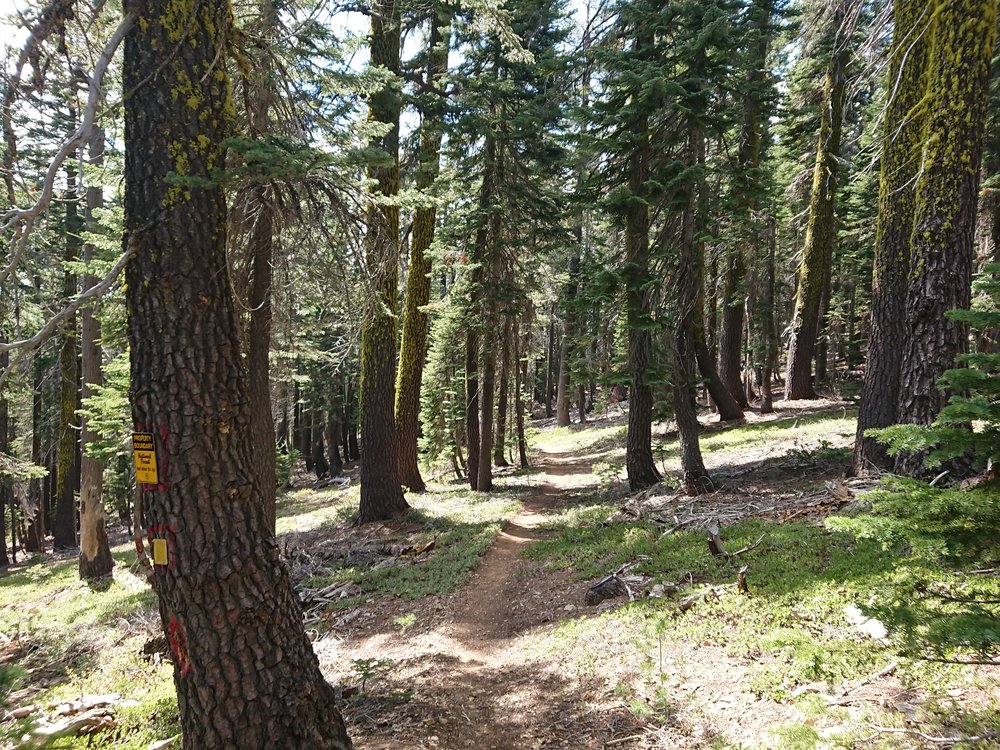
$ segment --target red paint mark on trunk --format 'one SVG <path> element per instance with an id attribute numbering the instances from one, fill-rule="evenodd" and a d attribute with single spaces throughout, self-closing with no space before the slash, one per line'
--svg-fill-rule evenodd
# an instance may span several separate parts
<path id="1" fill-rule="evenodd" d="M 193 671 L 193 669 L 189 659 L 186 638 L 183 626 L 174 616 L 171 616 L 168 625 L 168 639 L 175 657 L 177 666 L 179 668 L 181 677 L 185 677 Z"/>

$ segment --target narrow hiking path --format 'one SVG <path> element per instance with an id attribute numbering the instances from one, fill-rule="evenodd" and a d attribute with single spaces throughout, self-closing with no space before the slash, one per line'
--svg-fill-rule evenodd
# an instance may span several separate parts
<path id="1" fill-rule="evenodd" d="M 620 702 L 608 706 L 599 696 L 604 686 L 566 674 L 558 664 L 532 651 L 531 634 L 576 612 L 582 599 L 580 583 L 571 584 L 563 574 L 542 573 L 538 564 L 522 556 L 526 548 L 546 535 L 540 528 L 578 491 L 597 489 L 590 459 L 571 451 L 541 450 L 535 464 L 543 470 L 533 491 L 524 498 L 520 511 L 506 524 L 467 581 L 460 589 L 431 603 L 415 602 L 417 622 L 431 611 L 432 627 L 407 633 L 395 628 L 357 638 L 348 637 L 327 659 L 380 660 L 391 664 L 387 682 L 398 691 L 412 691 L 404 701 L 376 700 L 353 717 L 359 746 L 371 750 L 401 750 L 405 748 L 475 748 L 479 750 L 512 750 L 516 748 L 601 748 L 609 741 L 625 739 L 638 728 L 635 718 Z M 614 747 L 633 747 L 627 739 Z"/>

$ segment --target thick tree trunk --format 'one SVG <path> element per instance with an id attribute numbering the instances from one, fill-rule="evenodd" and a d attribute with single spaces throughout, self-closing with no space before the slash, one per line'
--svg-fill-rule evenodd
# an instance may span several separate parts
<path id="1" fill-rule="evenodd" d="M 501 357 L 497 404 L 496 428 L 493 446 L 493 461 L 495 466 L 502 467 L 509 466 L 506 456 L 506 450 L 509 404 L 509 389 L 511 374 L 511 357 L 512 351 L 511 332 L 512 326 L 510 318 L 505 316 L 500 347 Z"/>
<path id="2" fill-rule="evenodd" d="M 127 268 L 128 337 L 131 350 L 131 400 L 135 428 L 154 433 L 159 484 L 142 486 L 143 515 L 158 563 L 153 566 L 162 624 L 172 652 L 184 750 L 219 750 L 230 747 L 348 750 L 351 746 L 331 688 L 324 680 L 302 624 L 300 607 L 287 569 L 281 560 L 265 510 L 276 488 L 261 481 L 255 462 L 251 410 L 226 259 L 226 208 L 222 189 L 211 178 L 225 164 L 221 141 L 231 133 L 227 69 L 217 61 L 234 37 L 228 2 L 205 0 L 183 15 L 165 0 L 147 0 L 125 41 L 123 89 L 133 92 L 125 100 L 125 245 L 134 255 Z M 181 171 L 195 179 L 191 185 L 167 183 L 166 177 Z"/>
<path id="3" fill-rule="evenodd" d="M 106 526 L 103 492 L 103 463 L 87 455 L 85 448 L 99 438 L 82 416 L 81 437 L 80 546 L 79 571 L 81 578 L 91 580 L 110 574 L 113 566 Z M 103 383 L 101 370 L 102 354 L 100 324 L 94 314 L 94 309 L 88 306 L 81 311 L 82 386 L 81 397 L 85 399 L 93 395 L 95 388 Z M 101 186 L 89 186 L 86 191 L 86 222 L 91 229 L 95 225 L 94 212 L 103 206 L 103 195 Z M 89 146 L 89 160 L 92 165 L 102 165 L 105 134 L 103 128 L 95 128 Z M 88 243 L 84 248 L 84 259 L 89 264 L 94 260 L 94 246 Z M 89 272 L 84 278 L 83 286 L 88 289 L 98 282 Z"/>
<path id="4" fill-rule="evenodd" d="M 822 293 L 831 262 L 836 235 L 835 208 L 846 83 L 847 52 L 840 50 L 834 52 L 824 77 L 822 105 L 805 240 L 798 272 L 798 284 L 790 336 L 785 396 L 787 400 L 817 398 L 812 375 L 812 367 L 819 331 Z M 840 19 L 843 13 L 836 13 L 834 19 Z"/>
<path id="5" fill-rule="evenodd" d="M 916 191 L 905 318 L 908 323 L 903 341 L 897 422 L 930 425 L 949 397 L 936 386 L 943 372 L 954 366 L 956 356 L 968 350 L 968 326 L 945 315 L 952 309 L 967 309 L 970 303 L 971 266 L 990 60 L 996 33 L 997 0 L 964 0 L 946 4 L 935 15 L 925 78 L 929 82 L 924 96 L 928 113 L 922 140 L 921 170 Z M 922 470 L 923 454 L 900 454 L 895 463 L 896 472 L 914 474 Z"/>
<path id="6" fill-rule="evenodd" d="M 921 0 L 895 0 L 893 8 L 895 23 L 887 80 L 894 82 L 894 94 L 886 108 L 882 152 L 868 348 L 853 457 L 853 472 L 859 475 L 891 469 L 894 464 L 885 447 L 873 437 L 864 435 L 867 430 L 886 427 L 896 422 L 902 353 L 908 325 L 905 319 L 907 282 L 915 200 L 915 180 L 919 174 L 926 109 L 912 111 L 925 95 L 927 54 L 932 42 L 926 3 Z"/>
<path id="7" fill-rule="evenodd" d="M 396 343 L 399 243 L 399 205 L 378 205 L 374 196 L 369 207 L 365 249 L 372 300 L 367 307 L 361 335 L 361 452 L 363 457 L 360 470 L 361 496 L 358 522 L 362 524 L 392 518 L 409 510 L 400 484 L 395 415 Z M 369 120 L 389 126 L 388 132 L 372 141 L 371 147 L 388 155 L 389 164 L 369 168 L 369 177 L 377 182 L 376 196 L 396 196 L 400 181 L 398 157 L 400 98 L 393 82 L 374 92 L 369 100 Z M 395 78 L 400 73 L 400 5 L 386 0 L 376 0 L 372 5 L 371 30 L 371 66 L 383 69 Z"/>
<path id="8" fill-rule="evenodd" d="M 414 492 L 425 492 L 425 484 L 420 474 L 418 463 L 418 451 L 420 396 L 429 329 L 429 320 L 424 308 L 430 300 L 430 286 L 431 260 L 428 254 L 435 232 L 436 209 L 434 204 L 415 207 L 412 228 L 412 241 L 404 307 L 398 376 L 396 387 L 395 418 L 397 427 L 400 482 Z M 439 154 L 442 137 L 444 100 L 434 96 L 433 103 L 421 108 L 422 117 L 416 186 L 422 191 L 431 188 L 439 172 Z M 442 2 L 434 6 L 428 38 L 426 83 L 433 88 L 442 90 L 447 70 L 450 14 Z"/>
<path id="9" fill-rule="evenodd" d="M 56 550 L 76 548 L 77 544 L 77 515 L 75 493 L 79 452 L 78 431 L 76 414 L 77 410 L 79 371 L 77 343 L 77 322 L 75 315 L 69 317 L 63 328 L 63 336 L 60 354 L 60 410 L 57 467 L 57 483 L 58 491 L 53 529 L 53 545 Z M 65 260 L 71 264 L 79 259 L 82 225 L 76 203 L 78 179 L 72 160 L 67 162 L 66 171 L 67 186 L 66 195 Z M 77 275 L 68 268 L 64 273 L 63 299 L 67 301 L 75 297 L 77 290 Z"/>

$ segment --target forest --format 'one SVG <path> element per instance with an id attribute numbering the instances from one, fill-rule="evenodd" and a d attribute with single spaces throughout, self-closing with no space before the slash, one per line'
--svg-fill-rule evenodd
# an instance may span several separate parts
<path id="1" fill-rule="evenodd" d="M 997 0 L 326 0 L 3 0 L 0 240 L 0 748 L 386 750 L 1000 748 L 1000 23 Z"/>

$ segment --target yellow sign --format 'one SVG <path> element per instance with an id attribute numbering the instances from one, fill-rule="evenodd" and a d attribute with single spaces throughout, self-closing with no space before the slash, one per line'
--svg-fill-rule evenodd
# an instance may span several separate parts
<path id="1" fill-rule="evenodd" d="M 136 481 L 141 484 L 150 485 L 159 485 L 156 454 L 153 434 L 146 432 L 134 432 L 132 437 L 133 441 L 133 451 L 136 474 Z"/>
<path id="2" fill-rule="evenodd" d="M 157 538 L 152 540 L 153 565 L 167 565 L 169 561 L 168 556 L 168 544 L 166 539 Z"/>

